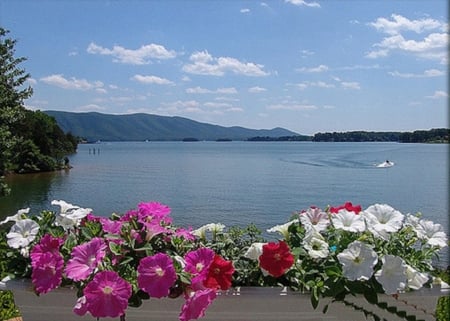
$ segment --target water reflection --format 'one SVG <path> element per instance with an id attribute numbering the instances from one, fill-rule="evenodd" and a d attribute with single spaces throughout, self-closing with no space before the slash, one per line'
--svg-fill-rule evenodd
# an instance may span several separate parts
<path id="1" fill-rule="evenodd" d="M 33 212 L 39 211 L 47 208 L 48 209 L 52 200 L 49 195 L 51 189 L 61 185 L 70 173 L 70 171 L 65 171 L 49 172 L 41 173 L 9 175 L 6 179 L 7 184 L 11 187 L 11 194 L 5 197 L 0 197 L 0 220 L 16 213 L 18 209 L 30 207 Z"/>

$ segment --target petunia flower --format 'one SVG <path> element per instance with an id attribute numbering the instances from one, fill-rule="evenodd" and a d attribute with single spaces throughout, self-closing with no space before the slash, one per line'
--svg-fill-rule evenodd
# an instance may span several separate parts
<path id="1" fill-rule="evenodd" d="M 206 279 L 210 265 L 214 260 L 215 252 L 208 248 L 199 248 L 199 249 L 191 251 L 186 254 L 184 258 L 185 264 L 186 264 L 184 270 L 192 274 L 193 276 L 192 283 L 202 282 Z"/>
<path id="2" fill-rule="evenodd" d="M 257 242 L 250 245 L 252 246 L 249 247 L 244 255 L 244 257 L 254 260 L 259 260 L 260 256 L 262 255 L 263 249 L 263 245 L 268 244 L 266 243 Z"/>
<path id="3" fill-rule="evenodd" d="M 142 203 L 138 204 L 138 221 L 144 223 L 154 222 L 158 223 L 158 224 L 162 222 L 166 224 L 169 224 L 173 221 L 169 215 L 171 211 L 170 207 L 166 205 L 162 204 L 158 202 L 148 202 L 146 203 Z"/>
<path id="4" fill-rule="evenodd" d="M 305 225 L 310 225 L 314 226 L 315 229 L 320 232 L 326 229 L 330 223 L 330 221 L 327 213 L 317 207 L 311 207 L 305 211 L 303 211 L 299 214 L 299 218 L 302 224 Z"/>
<path id="5" fill-rule="evenodd" d="M 397 232 L 403 225 L 404 215 L 390 206 L 385 204 L 376 204 L 371 206 L 362 212 L 362 216 L 365 218 L 369 231 L 374 235 L 386 239 L 389 233 Z"/>
<path id="6" fill-rule="evenodd" d="M 348 245 L 347 249 L 338 254 L 337 257 L 339 261 L 343 267 L 343 275 L 348 279 L 353 281 L 358 280 L 369 280 L 372 276 L 374 272 L 374 268 L 378 261 L 378 257 L 376 253 L 371 246 L 359 241 L 354 241 Z"/>
<path id="7" fill-rule="evenodd" d="M 93 210 L 89 208 L 82 208 L 78 206 L 68 203 L 62 200 L 56 201 L 58 200 L 53 200 L 50 204 L 60 206 L 60 212 L 56 218 L 56 222 L 66 230 L 67 230 L 79 225 L 82 219 L 86 217 Z"/>
<path id="8" fill-rule="evenodd" d="M 211 289 L 207 288 L 205 289 L 196 291 L 191 293 L 191 294 L 186 300 L 183 306 L 179 317 L 180 321 L 187 321 L 200 318 L 204 316 L 205 312 L 208 307 L 217 296 L 216 290 Z"/>
<path id="9" fill-rule="evenodd" d="M 176 281 L 177 277 L 173 263 L 173 262 L 170 256 L 164 253 L 157 253 L 157 254 L 143 258 L 140 262 L 137 271 L 138 271 L 138 275 L 137 279 L 139 288 L 148 293 L 152 297 L 159 298 L 168 296 L 170 289 Z"/>
<path id="10" fill-rule="evenodd" d="M 425 273 L 420 272 L 415 269 L 409 265 L 407 265 L 406 273 L 407 275 L 407 284 L 408 288 L 416 290 L 420 289 L 429 280 L 429 276 Z"/>
<path id="11" fill-rule="evenodd" d="M 94 271 L 105 256 L 107 247 L 103 239 L 101 238 L 94 238 L 86 243 L 77 246 L 73 248 L 71 255 L 72 258 L 68 261 L 66 267 L 66 271 L 67 277 L 75 281 L 79 281 L 84 280 Z"/>
<path id="12" fill-rule="evenodd" d="M 193 234 L 194 235 L 201 238 L 202 239 L 206 239 L 206 233 L 208 232 L 212 232 L 214 238 L 216 234 L 223 231 L 225 227 L 225 225 L 220 223 L 211 223 L 204 225 L 197 229 L 192 232 Z"/>
<path id="13" fill-rule="evenodd" d="M 331 219 L 333 226 L 337 229 L 341 229 L 347 231 L 356 233 L 357 232 L 364 232 L 366 229 L 364 218 L 360 215 L 356 215 L 355 212 L 349 211 L 345 209 L 341 209 L 338 213 L 332 216 Z"/>
<path id="14" fill-rule="evenodd" d="M 79 297 L 73 309 L 73 312 L 79 316 L 83 316 L 88 312 L 87 307 L 86 297 L 84 295 L 80 297 Z"/>
<path id="15" fill-rule="evenodd" d="M 180 228 L 176 229 L 175 233 L 173 234 L 177 237 L 183 238 L 187 241 L 194 241 L 195 239 L 195 237 L 192 232 L 192 228 L 191 227 L 187 229 L 183 228 Z"/>
<path id="16" fill-rule="evenodd" d="M 64 243 L 64 239 L 56 237 L 54 237 L 49 234 L 45 234 L 41 239 L 39 243 L 33 247 L 30 257 L 31 257 L 31 262 L 33 267 L 40 262 L 40 258 L 44 253 L 60 254 L 59 250 L 61 245 Z"/>
<path id="17" fill-rule="evenodd" d="M 232 275 L 234 272 L 233 262 L 225 260 L 221 256 L 216 254 L 213 261 L 209 267 L 208 274 L 203 284 L 208 288 L 226 290 L 230 288 L 231 286 Z"/>
<path id="18" fill-rule="evenodd" d="M 11 221 L 14 222 L 16 222 L 25 218 L 24 216 L 29 213 L 30 209 L 31 208 L 27 208 L 18 210 L 15 215 L 6 217 L 6 219 L 0 222 L 0 225 L 4 224 Z"/>
<path id="19" fill-rule="evenodd" d="M 38 261 L 33 262 L 32 275 L 32 282 L 37 293 L 42 294 L 46 293 L 53 289 L 57 287 L 61 284 L 64 262 L 62 255 L 58 253 L 57 254 L 49 252 L 45 253 L 42 253 L 37 260 Z"/>
<path id="20" fill-rule="evenodd" d="M 446 247 L 448 243 L 447 237 L 441 224 L 433 223 L 432 221 L 421 219 L 415 227 L 415 230 L 419 239 L 425 240 L 428 244 L 432 246 L 436 246 L 440 248 Z"/>
<path id="21" fill-rule="evenodd" d="M 113 271 L 102 271 L 94 275 L 92 280 L 86 286 L 83 291 L 86 299 L 86 309 L 93 317 L 100 318 L 110 317 L 115 318 L 124 315 L 125 311 L 128 306 L 128 301 L 132 293 L 132 286 L 125 280 L 121 278 L 117 272 Z"/>
<path id="22" fill-rule="evenodd" d="M 288 232 L 289 227 L 293 224 L 298 223 L 298 220 L 292 220 L 284 224 L 280 225 L 273 226 L 272 228 L 267 229 L 267 232 L 272 233 L 277 232 L 283 236 L 285 240 L 289 240 L 289 230 Z"/>
<path id="23" fill-rule="evenodd" d="M 329 245 L 324 239 L 322 235 L 311 226 L 308 227 L 306 233 L 302 243 L 305 249 L 307 250 L 310 257 L 314 259 L 325 258 L 329 255 Z"/>
<path id="24" fill-rule="evenodd" d="M 18 249 L 22 248 L 26 248 L 36 237 L 39 231 L 39 225 L 34 221 L 30 219 L 23 219 L 17 221 L 11 228 L 9 233 L 6 236 L 8 245 L 12 248 Z"/>
<path id="25" fill-rule="evenodd" d="M 278 243 L 274 242 L 270 242 L 264 245 L 263 246 L 263 252 L 259 259 L 261 267 L 269 272 L 269 274 L 275 277 L 280 277 L 293 265 L 294 261 L 294 257 L 290 251 L 289 245 L 283 241 L 279 241 Z"/>
<path id="26" fill-rule="evenodd" d="M 102 226 L 103 231 L 106 233 L 116 234 L 120 234 L 123 223 L 123 222 L 102 217 L 99 220 Z"/>
<path id="27" fill-rule="evenodd" d="M 399 290 L 403 290 L 405 288 L 407 280 L 407 268 L 406 264 L 402 258 L 396 256 L 390 255 L 386 255 L 382 257 L 382 268 L 375 273 L 375 277 L 377 281 L 381 284 L 386 294 L 396 294 Z"/>
<path id="28" fill-rule="evenodd" d="M 335 207 L 331 207 L 330 209 L 330 213 L 335 214 L 340 213 L 338 212 L 344 209 L 350 212 L 353 212 L 358 215 L 361 210 L 361 206 L 360 205 L 356 205 L 354 206 L 351 202 L 347 202 L 343 205 L 342 205 Z"/>

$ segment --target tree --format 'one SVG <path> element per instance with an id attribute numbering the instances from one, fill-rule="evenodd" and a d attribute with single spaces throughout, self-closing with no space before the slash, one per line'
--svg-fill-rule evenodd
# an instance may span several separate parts
<path id="1" fill-rule="evenodd" d="M 22 140 L 17 130 L 19 123 L 25 118 L 25 109 L 23 106 L 24 99 L 30 98 L 33 92 L 31 87 L 23 88 L 26 81 L 30 76 L 25 70 L 18 67 L 19 64 L 26 60 L 26 58 L 14 58 L 16 41 L 6 36 L 10 32 L 0 27 L 0 176 L 2 176 L 13 167 L 12 160 L 13 156 L 12 153 Z"/>

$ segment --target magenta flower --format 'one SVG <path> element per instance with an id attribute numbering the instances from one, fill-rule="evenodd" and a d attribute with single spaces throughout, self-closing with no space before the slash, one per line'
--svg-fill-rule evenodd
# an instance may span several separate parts
<path id="1" fill-rule="evenodd" d="M 176 281 L 177 277 L 172 259 L 166 253 L 157 253 L 157 254 L 143 258 L 140 262 L 137 270 L 138 272 L 138 277 L 137 279 L 139 288 L 148 293 L 152 297 L 160 298 L 166 296 L 168 296 L 170 289 Z"/>
<path id="2" fill-rule="evenodd" d="M 192 228 L 190 227 L 189 229 L 179 228 L 174 233 L 176 237 L 180 237 L 183 238 L 188 241 L 194 241 L 195 239 L 195 237 L 192 232 Z"/>
<path id="3" fill-rule="evenodd" d="M 152 221 L 163 222 L 167 224 L 171 224 L 172 220 L 169 215 L 171 210 L 167 205 L 162 204 L 158 202 L 149 202 L 147 203 L 142 203 L 138 204 L 138 220 L 143 223 Z"/>
<path id="4" fill-rule="evenodd" d="M 102 271 L 95 275 L 91 282 L 88 283 L 84 290 L 84 295 L 86 299 L 85 307 L 92 316 L 99 318 L 108 317 L 115 318 L 124 315 L 125 311 L 128 306 L 128 301 L 132 293 L 132 287 L 128 282 L 121 278 L 117 272 L 111 271 Z M 80 312 L 83 312 L 84 307 L 81 307 Z"/>
<path id="5" fill-rule="evenodd" d="M 100 222 L 102 226 L 104 232 L 114 234 L 120 234 L 122 226 L 122 222 L 121 221 L 117 221 L 102 217 L 101 219 L 100 217 Z"/>
<path id="6" fill-rule="evenodd" d="M 46 293 L 60 285 L 62 280 L 62 275 L 64 263 L 64 259 L 60 253 L 55 254 L 51 252 L 41 253 L 36 261 L 34 261 L 34 265 L 32 271 L 32 282 L 34 286 L 37 293 L 41 294 Z"/>
<path id="7" fill-rule="evenodd" d="M 67 277 L 75 281 L 85 280 L 95 269 L 105 256 L 107 247 L 103 239 L 99 238 L 94 238 L 87 243 L 74 247 L 71 254 L 72 258 L 67 262 L 66 269 L 66 273 Z"/>
<path id="8" fill-rule="evenodd" d="M 193 319 L 197 319 L 204 316 L 207 308 L 216 297 L 217 295 L 215 290 L 211 289 L 200 290 L 195 292 L 188 298 L 183 306 L 179 317 L 180 321 L 188 321 Z"/>
<path id="9" fill-rule="evenodd" d="M 168 233 L 172 233 L 172 231 L 171 230 L 166 228 L 158 223 L 154 223 L 150 222 L 148 223 L 144 223 L 146 235 L 145 234 L 145 239 L 148 241 L 152 239 L 154 237 L 160 234 Z"/>
<path id="10" fill-rule="evenodd" d="M 33 247 L 33 248 L 30 255 L 31 259 L 32 267 L 34 267 L 38 264 L 40 264 L 40 257 L 45 253 L 60 254 L 59 250 L 60 246 L 64 243 L 64 240 L 61 238 L 54 237 L 49 234 L 45 234 L 40 241 L 40 243 Z"/>
<path id="11" fill-rule="evenodd" d="M 209 272 L 209 268 L 213 261 L 215 256 L 215 252 L 208 248 L 202 248 L 188 252 L 185 256 L 185 261 L 186 263 L 185 270 L 193 275 L 192 282 L 194 284 L 198 283 L 202 283 L 206 278 Z"/>

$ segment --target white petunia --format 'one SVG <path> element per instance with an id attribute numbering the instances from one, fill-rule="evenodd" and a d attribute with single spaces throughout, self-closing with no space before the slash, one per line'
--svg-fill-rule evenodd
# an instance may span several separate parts
<path id="1" fill-rule="evenodd" d="M 385 239 L 388 237 L 389 233 L 396 232 L 402 227 L 403 223 L 404 215 L 390 206 L 385 204 L 376 204 L 369 207 L 360 214 L 365 218 L 369 230 L 373 235 L 381 237 Z"/>
<path id="2" fill-rule="evenodd" d="M 412 267 L 408 265 L 407 266 L 407 271 L 406 269 L 407 277 L 407 284 L 409 288 L 416 290 L 420 289 L 429 279 L 429 277 L 427 274 L 419 272 Z"/>
<path id="3" fill-rule="evenodd" d="M 346 278 L 353 281 L 358 280 L 369 280 L 374 272 L 373 267 L 378 263 L 378 257 L 375 251 L 368 245 L 362 242 L 358 241 L 354 241 L 348 245 L 347 249 L 346 249 L 337 255 L 338 260 L 342 264 L 343 268 L 343 273 Z"/>
<path id="4" fill-rule="evenodd" d="M 311 226 L 310 228 L 307 228 L 305 236 L 303 240 L 303 244 L 304 248 L 308 251 L 308 253 L 311 257 L 315 259 L 322 258 L 326 258 L 329 254 L 329 244 L 325 241 L 323 237 L 315 228 Z"/>
<path id="5" fill-rule="evenodd" d="M 312 207 L 300 213 L 299 214 L 299 218 L 302 224 L 305 225 L 313 225 L 317 231 L 322 231 L 326 229 L 330 223 L 330 221 L 327 213 L 316 207 Z"/>
<path id="6" fill-rule="evenodd" d="M 382 257 L 382 266 L 381 270 L 377 271 L 375 275 L 376 280 L 381 284 L 386 294 L 394 294 L 401 290 L 405 288 L 407 281 L 407 267 L 403 259 L 399 257 L 391 255 L 386 255 Z"/>
<path id="7" fill-rule="evenodd" d="M 448 240 L 443 228 L 442 224 L 436 224 L 431 221 L 422 219 L 418 223 L 415 228 L 416 233 L 419 238 L 426 241 L 429 245 L 433 246 L 437 246 L 442 248 L 448 245 Z"/>
<path id="8" fill-rule="evenodd" d="M 277 225 L 271 228 L 267 229 L 267 232 L 272 233 L 276 232 L 280 233 L 287 241 L 289 238 L 289 234 L 288 230 L 291 225 L 295 223 L 298 223 L 298 220 L 293 220 L 281 225 Z"/>
<path id="9" fill-rule="evenodd" d="M 54 199 L 50 204 L 60 206 L 60 212 L 56 218 L 56 222 L 65 229 L 69 229 L 73 227 L 78 226 L 83 218 L 85 218 L 88 214 L 92 212 L 92 209 L 88 208 L 82 208 L 78 206 L 68 203 L 62 200 L 58 201 Z"/>
<path id="10" fill-rule="evenodd" d="M 11 221 L 14 222 L 16 222 L 25 218 L 26 215 L 24 214 L 28 214 L 30 209 L 31 208 L 26 208 L 24 209 L 20 209 L 16 214 L 12 216 L 8 216 L 6 219 L 1 222 L 0 221 L 0 225 L 4 224 Z"/>
<path id="11" fill-rule="evenodd" d="M 362 232 L 366 230 L 366 227 L 364 219 L 361 215 L 342 209 L 336 214 L 332 214 L 331 218 L 333 225 L 336 229 L 340 229 L 352 232 Z"/>
<path id="12" fill-rule="evenodd" d="M 251 245 L 248 249 L 244 255 L 244 257 L 254 260 L 259 260 L 259 258 L 262 254 L 263 250 L 263 246 L 268 243 L 261 243 L 257 242 L 252 244 Z"/>
<path id="13" fill-rule="evenodd" d="M 12 248 L 18 249 L 27 247 L 36 237 L 38 233 L 39 229 L 39 225 L 34 221 L 30 219 L 24 219 L 16 222 L 11 228 L 10 232 L 6 236 L 8 245 Z"/>
<path id="14" fill-rule="evenodd" d="M 215 233 L 213 234 L 224 231 L 225 225 L 220 223 L 208 223 L 210 224 L 206 224 L 197 229 L 192 232 L 193 235 L 203 238 L 203 239 L 206 238 L 206 232 L 211 232 Z"/>

